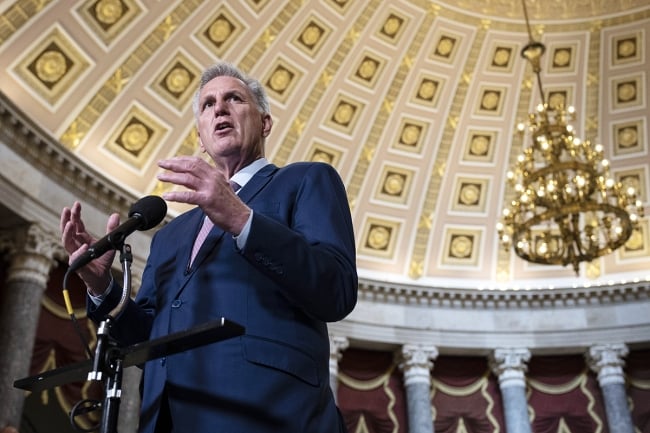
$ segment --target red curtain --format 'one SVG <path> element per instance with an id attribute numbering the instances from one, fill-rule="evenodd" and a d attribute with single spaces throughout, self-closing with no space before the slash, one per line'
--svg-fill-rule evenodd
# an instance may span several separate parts
<path id="1" fill-rule="evenodd" d="M 602 394 L 595 374 L 588 367 L 583 355 L 560 355 L 556 356 L 533 356 L 528 364 L 527 381 L 527 398 L 533 433 L 609 433 Z M 339 367 L 338 401 L 350 433 L 408 432 L 405 391 L 401 372 L 397 366 L 398 362 L 391 351 L 378 351 L 348 348 L 343 354 Z M 506 431 L 503 415 L 503 406 L 497 378 L 489 369 L 487 357 L 464 357 L 441 355 L 435 360 L 432 375 L 431 401 L 436 433 L 502 433 Z M 650 433 L 650 350 L 633 350 L 626 358 L 627 393 L 634 425 L 640 433 Z"/>
<path id="2" fill-rule="evenodd" d="M 626 357 L 627 389 L 627 393 L 631 409 L 633 423 L 641 433 L 650 433 L 650 349 L 633 351 Z"/>
<path id="3" fill-rule="evenodd" d="M 566 356 L 548 356 L 532 357 L 528 365 L 527 381 L 528 385 L 528 400 L 532 429 L 536 433 L 553 433 L 564 432 L 579 433 L 583 432 L 604 433 L 609 433 L 601 392 L 595 374 L 588 369 L 584 356 L 578 355 Z"/>
<path id="4" fill-rule="evenodd" d="M 435 421 L 433 430 L 437 433 L 455 433 L 463 430 L 469 433 L 497 433 L 505 431 L 501 398 L 496 377 L 490 373 L 487 358 L 469 357 L 441 356 L 436 360 L 432 374 L 432 405 Z"/>
<path id="5" fill-rule="evenodd" d="M 375 351 L 356 349 L 348 349 L 344 353 L 339 365 L 338 400 L 349 432 L 386 433 L 408 433 L 408 428 L 406 414 L 406 399 L 402 376 L 394 361 L 392 352 Z"/>

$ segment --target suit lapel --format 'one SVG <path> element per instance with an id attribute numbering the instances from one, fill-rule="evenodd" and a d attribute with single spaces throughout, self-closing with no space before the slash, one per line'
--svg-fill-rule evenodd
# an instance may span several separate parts
<path id="1" fill-rule="evenodd" d="M 269 164 L 258 171 L 246 184 L 239 192 L 240 199 L 246 203 L 252 199 L 268 182 L 271 178 L 273 173 L 277 170 L 276 166 Z M 221 240 L 225 233 L 221 228 L 214 226 L 200 249 L 192 265 L 192 270 L 199 266 L 212 251 Z"/>
<path id="2" fill-rule="evenodd" d="M 205 214 L 198 209 L 196 213 L 188 222 L 188 226 L 194 227 L 193 236 L 190 242 L 179 252 L 185 261 L 184 271 L 184 278 L 181 285 L 177 290 L 176 297 L 182 291 L 198 267 L 202 264 L 221 241 L 225 234 L 221 228 L 214 226 L 205 240 L 193 262 L 191 267 L 189 267 L 189 260 L 194 241 L 203 222 Z M 272 175 L 277 171 L 278 167 L 272 164 L 268 164 L 257 172 L 242 188 L 239 192 L 240 199 L 246 203 L 253 199 L 272 178 Z"/>
<path id="3" fill-rule="evenodd" d="M 246 184 L 239 192 L 239 197 L 244 203 L 248 203 L 253 197 L 259 193 L 268 182 L 272 179 L 273 175 L 278 169 L 278 167 L 272 164 L 268 164 L 258 171 Z"/>

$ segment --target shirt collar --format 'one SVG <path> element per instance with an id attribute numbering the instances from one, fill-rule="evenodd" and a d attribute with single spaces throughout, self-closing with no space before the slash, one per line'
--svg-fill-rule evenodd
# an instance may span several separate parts
<path id="1" fill-rule="evenodd" d="M 233 175 L 230 180 L 235 182 L 243 188 L 250 179 L 261 169 L 265 166 L 270 162 L 263 157 L 256 160 L 250 164 L 240 170 Z"/>

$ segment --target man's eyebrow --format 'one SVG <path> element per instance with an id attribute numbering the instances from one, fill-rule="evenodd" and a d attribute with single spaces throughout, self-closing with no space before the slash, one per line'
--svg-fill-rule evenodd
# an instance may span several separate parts
<path id="1" fill-rule="evenodd" d="M 202 96 L 199 101 L 200 102 L 200 106 L 203 106 L 206 102 L 210 102 L 215 100 L 215 99 L 214 95 L 210 94 L 209 94 Z"/>
<path id="2" fill-rule="evenodd" d="M 247 93 L 244 91 L 240 89 L 230 89 L 225 92 L 224 91 L 224 96 L 232 96 L 234 95 L 242 97 L 242 98 L 247 96 Z"/>

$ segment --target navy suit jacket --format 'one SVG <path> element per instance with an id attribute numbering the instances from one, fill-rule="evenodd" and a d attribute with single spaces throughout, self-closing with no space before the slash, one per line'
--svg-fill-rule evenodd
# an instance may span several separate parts
<path id="1" fill-rule="evenodd" d="M 165 390 L 176 431 L 190 432 L 255 433 L 332 433 L 346 431 L 329 386 L 329 341 L 326 322 L 342 320 L 355 307 L 358 287 L 353 228 L 345 189 L 336 171 L 330 165 L 319 163 L 294 163 L 282 168 L 271 165 L 264 167 L 240 190 L 239 195 L 254 211 L 246 247 L 239 251 L 232 236 L 214 227 L 190 268 L 188 264 L 193 241 L 205 216 L 198 207 L 174 219 L 154 235 L 141 286 L 134 301 L 130 301 L 112 328 L 112 334 L 121 344 L 128 345 L 187 329 L 223 317 L 244 325 L 245 335 L 148 362 L 144 368 L 140 432 L 153 432 L 158 415 L 162 396 Z M 115 286 L 100 307 L 89 305 L 89 315 L 98 322 L 117 304 L 121 290 Z"/>

